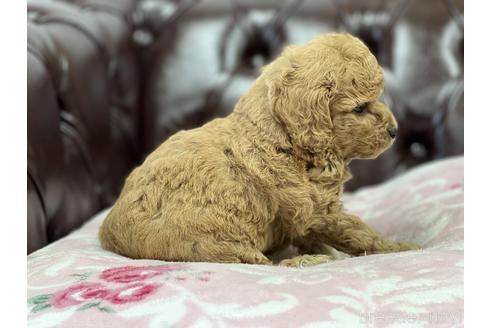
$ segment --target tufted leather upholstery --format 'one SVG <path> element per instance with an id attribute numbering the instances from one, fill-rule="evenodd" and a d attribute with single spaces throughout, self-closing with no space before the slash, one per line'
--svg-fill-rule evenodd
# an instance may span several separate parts
<path id="1" fill-rule="evenodd" d="M 28 52 L 27 56 L 28 76 L 28 251 L 34 250 L 65 235 L 101 208 L 110 204 L 119 190 L 125 176 L 138 160 L 138 104 L 139 72 L 135 48 L 132 42 L 132 26 L 131 18 L 134 7 L 133 1 L 77 1 L 76 6 L 58 1 L 28 1 Z"/>
<path id="2" fill-rule="evenodd" d="M 160 143 L 176 131 L 197 126 L 215 117 L 227 115 L 258 74 L 258 68 L 272 59 L 286 43 L 302 43 L 319 34 L 334 30 L 351 32 L 364 40 L 385 68 L 386 87 L 384 99 L 393 108 L 400 125 L 396 146 L 375 161 L 357 161 L 352 164 L 355 179 L 348 185 L 349 189 L 379 182 L 422 162 L 463 152 L 463 0 L 368 1 L 342 0 L 237 0 L 233 1 L 215 0 L 74 0 L 70 1 L 28 0 L 28 251 L 32 251 L 64 235 L 82 223 L 93 213 L 112 202 L 129 171 Z"/>

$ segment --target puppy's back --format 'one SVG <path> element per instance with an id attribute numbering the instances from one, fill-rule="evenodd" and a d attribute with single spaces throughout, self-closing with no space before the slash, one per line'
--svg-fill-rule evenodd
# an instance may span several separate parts
<path id="1" fill-rule="evenodd" d="M 133 258 L 149 258 L 156 251 L 148 249 L 150 242 L 149 238 L 162 238 L 162 247 L 177 247 L 172 245 L 185 229 L 187 234 L 198 233 L 203 227 L 210 226 L 205 216 L 198 218 L 195 212 L 200 210 L 200 204 L 210 204 L 210 198 L 224 196 L 230 189 L 228 174 L 227 157 L 223 150 L 231 137 L 227 119 L 217 119 L 200 128 L 179 132 L 171 137 L 148 156 L 142 165 L 133 170 L 126 180 L 123 190 L 111 211 L 100 227 L 99 236 L 103 248 Z"/>

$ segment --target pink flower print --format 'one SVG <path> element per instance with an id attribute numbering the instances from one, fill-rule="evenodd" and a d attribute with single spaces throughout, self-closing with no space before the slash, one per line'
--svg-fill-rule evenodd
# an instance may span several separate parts
<path id="1" fill-rule="evenodd" d="M 128 266 L 115 268 L 111 268 L 103 271 L 100 275 L 100 278 L 109 282 L 127 283 L 131 282 L 142 281 L 149 278 L 163 274 L 165 272 L 174 271 L 183 269 L 183 265 L 162 265 L 160 266 L 142 266 L 138 267 Z"/>
<path id="2" fill-rule="evenodd" d="M 143 299 L 154 292 L 161 286 L 158 284 L 134 283 L 118 289 L 113 291 L 113 292 L 105 298 L 114 304 L 123 304 L 131 302 L 135 302 L 139 301 Z"/>
<path id="3" fill-rule="evenodd" d="M 54 294 L 50 301 L 53 306 L 57 308 L 62 308 L 82 303 L 88 300 L 100 299 L 104 299 L 110 294 L 110 290 L 107 289 L 102 285 L 98 283 L 82 283 L 73 285 L 66 289 L 61 291 Z"/>

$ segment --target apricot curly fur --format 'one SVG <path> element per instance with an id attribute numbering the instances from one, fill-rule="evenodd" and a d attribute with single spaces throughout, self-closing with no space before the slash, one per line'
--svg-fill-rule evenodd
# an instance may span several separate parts
<path id="1" fill-rule="evenodd" d="M 399 251 L 419 248 L 415 244 L 390 241 L 353 215 L 346 213 L 340 200 L 343 190 L 343 183 L 351 177 L 347 166 L 351 160 L 375 158 L 393 143 L 387 129 L 398 126 L 389 108 L 378 100 L 384 88 L 383 72 L 376 59 L 359 39 L 347 34 L 330 33 L 316 38 L 305 45 L 287 46 L 279 57 L 265 67 L 248 92 L 242 96 L 230 115 L 210 122 L 199 128 L 178 132 L 162 144 L 138 167 L 128 176 L 121 194 L 100 229 L 99 237 L 104 248 L 129 257 L 175 261 L 202 261 L 211 262 L 273 264 L 265 253 L 293 244 L 303 249 L 304 254 L 297 258 L 287 260 L 281 265 L 317 264 L 331 259 L 330 247 L 354 255 Z M 365 112 L 357 114 L 353 109 L 364 104 Z"/>

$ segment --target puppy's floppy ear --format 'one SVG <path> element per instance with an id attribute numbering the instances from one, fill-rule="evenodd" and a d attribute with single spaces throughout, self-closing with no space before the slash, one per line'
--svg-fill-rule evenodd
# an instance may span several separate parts
<path id="1" fill-rule="evenodd" d="M 333 137 L 331 131 L 333 124 L 331 118 L 329 106 L 336 87 L 336 81 L 333 75 L 328 75 L 328 79 L 320 85 L 320 81 L 308 80 L 304 76 L 317 76 L 313 71 L 319 68 L 313 67 L 301 67 L 295 60 L 296 56 L 291 53 L 296 49 L 291 46 L 286 48 L 280 57 L 262 70 L 268 91 L 268 99 L 273 117 L 285 127 L 294 146 L 313 162 L 320 162 L 314 158 L 324 158 L 331 145 Z"/>
<path id="2" fill-rule="evenodd" d="M 299 65 L 293 60 L 295 50 L 300 46 L 290 45 L 285 48 L 280 56 L 270 64 L 263 67 L 262 71 L 268 91 L 268 98 L 274 118 L 281 122 L 293 113 L 289 113 L 289 109 L 278 102 L 283 102 L 290 92 L 291 87 L 296 83 L 296 74 L 299 69 Z"/>
<path id="3" fill-rule="evenodd" d="M 330 72 L 325 75 L 325 78 L 321 86 L 325 93 L 327 98 L 326 114 L 325 118 L 328 124 L 330 129 L 333 128 L 333 124 L 331 116 L 330 103 L 335 93 L 337 86 L 337 81 L 333 73 L 331 72 Z"/>
<path id="4" fill-rule="evenodd" d="M 274 101 L 282 93 L 282 89 L 292 84 L 293 79 L 295 74 L 295 69 L 299 67 L 289 59 L 285 57 L 279 57 L 278 59 L 262 68 L 262 72 L 266 77 L 266 83 L 268 90 L 268 97 L 270 101 Z"/>

